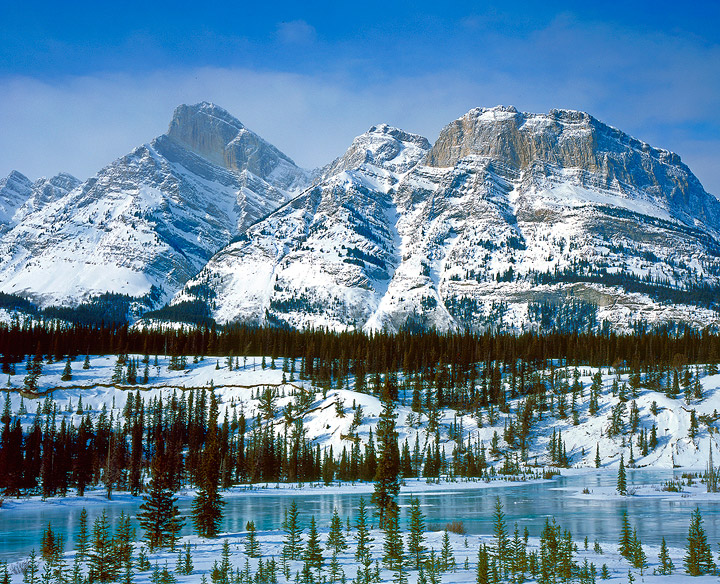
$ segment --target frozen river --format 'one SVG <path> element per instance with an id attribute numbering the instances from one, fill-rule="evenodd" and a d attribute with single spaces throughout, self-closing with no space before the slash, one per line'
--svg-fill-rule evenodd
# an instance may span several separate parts
<path id="1" fill-rule="evenodd" d="M 462 484 L 455 489 L 452 483 L 438 486 L 420 483 L 405 489 L 399 499 L 404 511 L 409 503 L 410 489 L 417 490 L 429 529 L 442 529 L 447 522 L 461 520 L 469 533 L 492 534 L 492 516 L 495 497 L 500 496 L 511 533 L 515 522 L 522 528 L 527 526 L 532 536 L 538 536 L 547 517 L 555 517 L 562 527 L 570 530 L 577 541 L 585 538 L 611 543 L 617 542 L 622 511 L 626 511 L 644 544 L 658 544 L 663 535 L 671 546 L 684 547 L 691 512 L 698 504 L 702 512 L 706 531 L 713 548 L 720 539 L 720 498 L 690 497 L 667 493 L 622 497 L 614 496 L 615 472 L 577 474 L 548 481 L 501 486 L 470 488 Z M 0 510 L 0 560 L 14 561 L 39 548 L 42 532 L 50 521 L 55 532 L 63 534 L 67 542 L 66 550 L 72 549 L 82 506 L 86 507 L 91 522 L 105 508 L 114 526 L 122 510 L 134 518 L 143 499 L 117 494 L 110 503 L 99 496 L 80 500 L 73 497 L 60 500 L 14 502 L 8 499 Z M 319 526 L 328 528 L 334 507 L 343 519 L 348 515 L 353 523 L 360 496 L 370 499 L 371 485 L 356 485 L 340 489 L 263 490 L 233 493 L 225 497 L 224 522 L 221 531 L 235 533 L 245 531 L 246 522 L 253 519 L 259 531 L 280 529 L 285 510 L 294 498 L 298 503 L 302 523 L 307 527 L 311 514 L 316 517 Z M 673 476 L 673 471 L 637 471 L 628 472 L 628 483 L 631 488 L 649 484 L 658 485 Z M 191 497 L 182 497 L 179 502 L 181 514 L 189 516 Z M 188 516 L 183 534 L 192 533 L 192 526 Z M 582 496 L 583 487 L 592 492 L 591 496 Z M 141 538 L 141 530 L 137 527 L 137 539 Z"/>

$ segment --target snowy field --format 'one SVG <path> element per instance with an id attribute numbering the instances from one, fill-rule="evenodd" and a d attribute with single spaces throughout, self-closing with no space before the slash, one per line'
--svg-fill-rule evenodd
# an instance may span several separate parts
<path id="1" fill-rule="evenodd" d="M 188 359 L 185 371 L 168 370 L 169 358 L 151 356 L 147 367 L 148 383 L 132 385 L 117 381 L 116 356 L 91 356 L 88 369 L 83 369 L 83 357 L 71 362 L 72 380 L 61 381 L 66 362 L 44 363 L 39 382 L 39 397 L 22 394 L 25 364 L 18 364 L 6 384 L 13 414 L 23 408 L 22 423 L 27 427 L 32 423 L 33 415 L 51 397 L 60 415 L 76 425 L 79 421 L 78 407 L 82 401 L 82 413 L 97 417 L 104 408 L 115 417 L 121 415 L 129 391 L 138 391 L 145 398 L 169 399 L 174 392 L 213 388 L 220 404 L 219 419 L 241 407 L 249 420 L 259 412 L 259 392 L 267 386 L 276 387 L 278 413 L 300 390 L 314 393 L 313 403 L 303 416 L 308 438 L 325 448 L 332 445 L 337 454 L 343 446 L 355 411 L 362 406 L 362 422 L 355 432 L 364 443 L 377 422 L 382 407 L 376 397 L 353 391 L 352 378 L 343 388 L 320 391 L 283 368 L 283 360 L 277 360 L 273 368 L 270 358 L 253 357 L 235 359 L 231 370 L 226 358 Z M 641 428 L 657 427 L 658 446 L 644 457 L 635 446 L 635 466 L 640 468 L 704 470 L 710 452 L 720 462 L 716 409 L 720 403 L 720 375 L 708 375 L 698 368 L 703 399 L 669 399 L 664 393 L 642 389 L 636 398 Z M 623 436 L 608 437 L 607 428 L 618 398 L 609 391 L 614 381 L 627 384 L 629 376 L 602 369 L 602 393 L 597 417 L 587 411 L 587 392 L 596 369 L 580 368 L 580 378 L 586 397 L 577 405 L 579 423 L 547 415 L 535 424 L 528 458 L 546 466 L 548 444 L 554 431 L 561 431 L 573 467 L 562 471 L 564 475 L 603 473 L 614 477 L 622 453 L 628 463 L 629 442 Z M 229 542 L 233 570 L 239 570 L 239 582 L 244 582 L 258 571 L 258 559 L 245 557 L 246 532 L 223 533 L 215 540 L 206 540 L 191 536 L 182 537 L 179 546 L 190 544 L 194 571 L 188 575 L 174 573 L 178 552 L 159 552 L 148 555 L 152 566 L 166 567 L 178 583 L 210 581 L 213 564 L 220 561 L 223 543 Z M 691 578 L 683 574 L 683 548 L 669 548 L 676 569 L 671 577 L 652 574 L 658 564 L 658 545 L 644 545 L 649 565 L 642 574 L 617 553 L 617 542 L 600 541 L 601 554 L 591 540 L 586 551 L 582 533 L 577 533 L 574 561 L 581 567 L 585 560 L 595 565 L 599 576 L 602 565 L 607 564 L 611 582 L 669 582 Z M 315 493 L 362 494 L 369 500 L 373 487 L 369 483 L 341 484 L 264 484 L 234 487 L 222 493 L 225 499 L 283 494 L 298 500 L 306 538 L 309 518 L 302 513 L 302 499 Z M 82 499 L 71 494 L 42 501 L 37 496 L 5 500 L 0 511 L 0 522 L 5 528 L 12 520 L 13 510 L 33 506 L 105 507 L 124 504 L 134 497 L 118 491 L 108 502 L 102 489 L 89 489 Z M 441 415 L 440 445 L 449 457 L 457 443 L 448 436 L 448 426 L 462 419 L 464 438 L 489 444 L 496 432 L 502 437 L 504 426 L 514 413 L 517 404 L 511 401 L 509 413 L 498 413 L 492 425 L 447 408 Z M 492 534 L 449 535 L 457 568 L 442 574 L 443 583 L 475 582 L 478 551 L 483 544 L 494 545 Z M 512 488 L 532 481 L 495 480 L 491 482 L 446 478 L 440 481 L 406 480 L 400 492 L 418 494 L 434 493 L 449 497 L 467 490 Z M 660 483 L 631 489 L 631 499 L 718 501 L 718 495 L 709 493 L 697 479 L 689 486 L 686 480 L 667 491 Z M 408 425 L 410 396 L 401 391 L 396 417 L 400 441 L 427 443 L 432 438 L 426 430 L 427 420 L 422 417 Z M 263 564 L 269 557 L 279 562 L 285 533 L 281 531 L 258 531 Z M 586 490 L 569 489 L 567 495 L 576 499 L 608 500 L 621 498 L 612 484 Z M 337 557 L 347 582 L 355 578 L 358 566 L 354 558 L 354 527 L 348 537 L 350 548 Z M 157 570 L 135 570 L 133 578 L 136 583 L 158 582 Z M 373 530 L 372 558 L 382 559 L 384 532 Z M 439 553 L 443 532 L 427 532 L 425 545 Z M 295 574 L 302 569 L 302 561 L 290 562 L 290 578 L 285 578 L 278 567 L 279 582 L 295 581 Z M 21 561 L 9 565 L 13 584 L 22 582 Z M 691 409 L 702 421 L 694 438 L 689 436 Z M 380 564 L 380 581 L 391 581 L 395 575 Z M 133 556 L 140 554 L 142 531 L 137 530 Z M 181 501 L 193 498 L 195 491 L 187 488 L 178 494 Z M 327 539 L 329 525 L 319 525 L 321 543 Z M 142 355 L 136 355 L 139 379 L 144 376 Z M 529 537 L 529 551 L 537 551 L 538 537 Z M 410 569 L 408 576 L 410 583 L 418 582 L 418 572 Z M 317 577 L 326 576 L 330 554 L 325 550 L 325 568 Z M 280 412 L 272 423 L 281 431 L 283 422 Z M 74 551 L 66 552 L 66 566 L 72 567 Z M 692 582 L 716 581 L 714 576 L 692 578 Z M 345 416 L 338 416 L 336 403 L 341 402 Z M 595 469 L 596 451 L 600 454 L 600 471 Z M 400 525 L 405 537 L 408 526 Z M 563 516 L 555 517 L 562 527 Z"/>

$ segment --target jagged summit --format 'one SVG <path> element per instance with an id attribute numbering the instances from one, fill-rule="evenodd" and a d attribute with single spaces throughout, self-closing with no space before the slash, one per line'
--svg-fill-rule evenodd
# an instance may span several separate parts
<path id="1" fill-rule="evenodd" d="M 32 195 L 32 182 L 23 174 L 13 169 L 8 176 L 0 180 L 0 227 L 7 228 L 7 225 L 11 223 L 16 212 Z"/>
<path id="2" fill-rule="evenodd" d="M 378 168 L 397 173 L 403 173 L 409 170 L 419 162 L 430 148 L 430 144 L 427 139 L 419 135 L 410 133 L 385 124 L 374 125 L 366 132 L 356 137 L 346 152 L 327 167 L 322 174 L 326 179 L 342 172 L 360 168 L 364 165 L 370 165 Z"/>
<path id="3" fill-rule="evenodd" d="M 680 164 L 680 157 L 671 152 L 653 147 L 601 122 L 586 112 L 566 109 L 552 109 L 546 114 L 520 112 L 513 106 L 498 106 L 490 108 L 474 108 L 444 128 L 428 156 L 428 165 L 440 167 L 451 166 L 463 157 L 472 155 L 499 157 L 521 169 L 527 168 L 537 161 L 547 162 L 569 168 L 583 168 L 587 170 L 602 170 L 604 166 L 602 158 L 610 154 L 618 154 L 637 151 L 665 164 Z"/>
<path id="4" fill-rule="evenodd" d="M 176 108 L 166 136 L 183 147 L 217 165 L 236 171 L 248 171 L 259 177 L 266 179 L 272 177 L 284 188 L 290 187 L 304 177 L 305 173 L 286 155 L 247 128 L 238 120 L 222 108 L 212 103 L 204 102 L 194 105 L 182 105 Z"/>
<path id="5" fill-rule="evenodd" d="M 153 303 L 165 301 L 206 263 L 209 258 L 250 225 L 280 206 L 308 183 L 307 174 L 281 152 L 249 130 L 222 108 L 208 103 L 178 106 L 166 133 L 113 162 L 82 184 L 67 174 L 31 183 L 21 175 L 12 175 L 4 182 L 14 187 L 12 200 L 0 220 L 9 217 L 0 245 L 0 291 L 26 296 L 42 305 L 55 304 L 74 305 L 106 292 L 124 294 Z"/>

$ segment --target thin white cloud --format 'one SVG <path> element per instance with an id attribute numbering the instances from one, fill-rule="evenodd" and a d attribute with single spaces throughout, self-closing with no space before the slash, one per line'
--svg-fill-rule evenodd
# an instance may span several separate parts
<path id="1" fill-rule="evenodd" d="M 65 170 L 84 178 L 135 147 L 164 132 L 176 105 L 207 100 L 217 103 L 306 168 L 324 165 L 343 152 L 354 136 L 383 121 L 434 139 L 442 127 L 472 107 L 511 104 L 524 111 L 546 111 L 554 107 L 581 109 L 653 145 L 678 152 L 711 193 L 720 194 L 720 177 L 715 160 L 720 156 L 718 141 L 707 135 L 707 127 L 716 123 L 716 104 L 720 99 L 720 47 L 695 44 L 692 39 L 653 34 L 639 37 L 601 25 L 582 25 L 564 18 L 522 39 L 493 38 L 494 53 L 479 55 L 471 69 L 450 63 L 443 71 L 417 75 L 387 75 L 362 79 L 338 65 L 328 74 L 298 74 L 230 68 L 202 68 L 134 74 L 112 74 L 70 78 L 46 82 L 22 77 L 0 80 L 0 177 L 17 168 L 32 178 Z M 315 40 L 314 29 L 302 20 L 278 26 L 288 41 Z"/>
<path id="2" fill-rule="evenodd" d="M 316 40 L 317 34 L 316 29 L 304 20 L 292 20 L 294 21 L 282 22 L 277 25 L 277 36 L 280 41 L 286 44 L 311 44 Z"/>

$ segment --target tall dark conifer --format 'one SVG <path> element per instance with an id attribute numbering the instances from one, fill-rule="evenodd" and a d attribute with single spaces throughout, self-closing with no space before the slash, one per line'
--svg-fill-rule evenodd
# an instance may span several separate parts
<path id="1" fill-rule="evenodd" d="M 218 406 L 214 392 L 210 393 L 210 405 L 207 424 L 208 430 L 200 464 L 200 471 L 198 479 L 199 491 L 192 504 L 192 514 L 194 527 L 199 536 L 212 538 L 218 534 L 223 515 L 222 510 L 224 503 L 219 492 L 220 464 L 220 438 L 217 420 L 218 416 Z"/>
<path id="2" fill-rule="evenodd" d="M 394 402 L 386 390 L 382 398 L 383 408 L 377 426 L 377 438 L 379 454 L 375 478 L 375 485 L 372 500 L 376 506 L 380 527 L 384 529 L 390 514 L 396 514 L 398 510 L 396 499 L 400 489 L 399 480 L 400 460 L 398 444 L 398 436 L 395 426 Z"/>
<path id="3" fill-rule="evenodd" d="M 177 505 L 177 499 L 168 485 L 168 480 L 165 457 L 159 452 L 153 459 L 151 470 L 152 475 L 149 492 L 143 496 L 144 501 L 140 507 L 140 511 L 137 516 L 140 524 L 145 532 L 145 539 L 151 552 L 159 548 L 174 548 L 184 521 L 179 516 L 179 511 Z"/>

